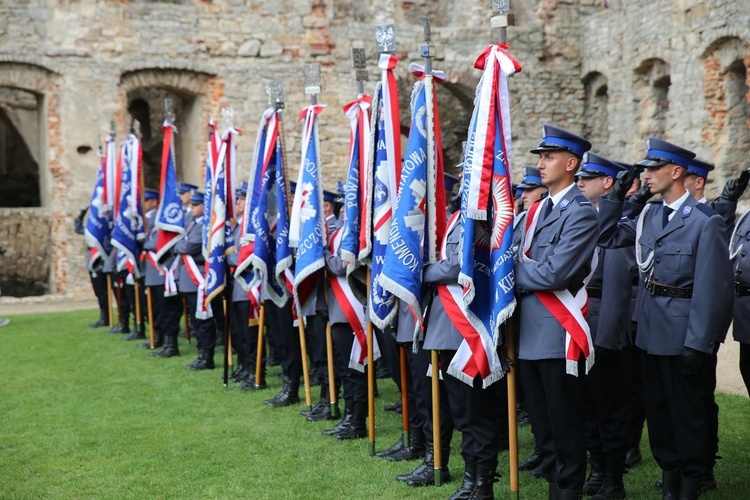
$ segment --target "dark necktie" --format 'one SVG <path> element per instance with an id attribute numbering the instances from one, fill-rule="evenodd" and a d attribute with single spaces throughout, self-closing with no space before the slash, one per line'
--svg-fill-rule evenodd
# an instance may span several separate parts
<path id="1" fill-rule="evenodd" d="M 662 227 L 665 228 L 669 221 L 669 217 L 674 211 L 673 209 L 667 206 L 664 206 L 662 218 Z"/>
<path id="2" fill-rule="evenodd" d="M 542 220 L 545 220 L 550 214 L 553 208 L 553 204 L 551 198 L 548 198 L 545 202 L 545 206 Z"/>

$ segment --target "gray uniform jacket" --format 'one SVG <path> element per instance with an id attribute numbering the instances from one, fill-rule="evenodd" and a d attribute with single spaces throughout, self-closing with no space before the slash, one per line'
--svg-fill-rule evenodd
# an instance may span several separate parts
<path id="1" fill-rule="evenodd" d="M 630 345 L 630 330 L 633 311 L 633 282 L 639 280 L 636 266 L 634 248 L 630 247 L 611 249 L 606 249 L 599 247 L 594 251 L 598 252 L 598 264 L 588 286 L 601 289 L 601 297 L 589 297 L 587 322 L 590 326 L 592 338 L 595 346 L 618 351 Z"/>
<path id="2" fill-rule="evenodd" d="M 563 359 L 565 355 L 565 330 L 534 294 L 535 291 L 561 291 L 567 289 L 574 293 L 578 291 L 589 272 L 592 256 L 597 243 L 598 227 L 597 213 L 592 204 L 581 193 L 575 184 L 551 211 L 547 218 L 538 221 L 531 244 L 529 257 L 533 262 L 518 262 L 515 267 L 516 289 L 519 296 L 519 341 L 518 354 L 520 359 L 530 360 L 551 359 Z M 519 225 L 515 231 L 525 231 L 525 225 Z"/>
<path id="3" fill-rule="evenodd" d="M 430 350 L 457 350 L 463 339 L 462 335 L 457 330 L 448 316 L 439 295 L 435 294 L 428 314 L 427 327 L 425 332 L 423 348 Z M 462 236 L 462 228 L 460 224 L 456 224 L 447 236 L 446 258 L 425 267 L 423 274 L 423 283 L 427 285 L 436 284 L 457 284 L 461 265 L 460 261 L 459 248 Z M 411 314 L 407 307 L 407 314 Z"/>
<path id="4" fill-rule="evenodd" d="M 732 254 L 737 253 L 732 261 L 734 273 L 734 281 L 745 287 L 750 287 L 750 212 L 741 217 L 732 239 L 730 249 Z M 734 311 L 733 338 L 737 341 L 743 343 L 750 343 L 750 295 L 743 296 L 735 296 Z"/>
<path id="5" fill-rule="evenodd" d="M 145 215 L 148 228 L 148 233 L 143 248 L 145 252 L 154 252 L 156 249 L 158 234 L 158 230 L 155 226 L 156 211 L 154 210 Z M 165 277 L 153 266 L 148 258 L 145 258 L 143 267 L 144 269 L 144 282 L 145 286 L 155 286 L 164 285 L 165 281 Z"/>
<path id="6" fill-rule="evenodd" d="M 348 320 L 345 315 L 329 283 L 327 287 L 327 295 L 329 323 L 332 325 L 342 323 L 348 324 Z M 346 264 L 340 259 L 340 249 L 335 256 L 326 248 L 325 256 L 326 269 L 331 277 L 336 276 L 342 277 L 346 275 Z"/>
<path id="7" fill-rule="evenodd" d="M 178 280 L 178 289 L 182 293 L 196 292 L 198 287 L 192 280 L 185 264 L 182 260 L 182 255 L 191 255 L 201 270 L 204 263 L 204 258 L 202 254 L 202 242 L 203 218 L 199 217 L 191 222 L 186 231 L 185 237 L 181 240 L 173 247 L 175 252 L 181 260 L 179 265 Z"/>
<path id="8" fill-rule="evenodd" d="M 399 343 L 406 343 L 411 344 L 414 339 L 415 322 L 414 317 L 407 303 L 401 300 L 398 300 L 398 312 L 396 330 L 396 341 Z M 418 338 L 419 342 L 424 340 L 424 332 L 420 331 Z"/>
<path id="9" fill-rule="evenodd" d="M 240 244 L 240 233 L 242 225 L 242 219 L 238 219 L 232 231 L 234 246 L 234 251 L 227 256 L 227 264 L 232 270 L 238 265 L 238 259 Z M 250 300 L 247 293 L 240 283 L 235 280 L 232 287 L 232 302 L 241 302 Z M 227 276 L 227 280 L 234 279 L 233 275 Z"/>
<path id="10" fill-rule="evenodd" d="M 672 356 L 681 354 L 685 347 L 706 353 L 714 353 L 718 343 L 724 340 L 732 315 L 733 298 L 731 285 L 732 279 L 724 223 L 721 217 L 709 207 L 689 196 L 666 226 L 662 228 L 663 201 L 653 202 L 643 222 L 643 231 L 637 243 L 643 261 L 653 252 L 653 268 L 647 273 L 641 272 L 641 278 L 644 282 L 650 277 L 657 283 L 671 287 L 692 288 L 692 298 L 684 298 L 656 295 L 644 291 L 639 294 L 637 346 L 652 355 Z M 621 219 L 622 202 L 600 199 L 601 231 L 600 244 L 609 248 L 635 244 L 637 220 Z"/>

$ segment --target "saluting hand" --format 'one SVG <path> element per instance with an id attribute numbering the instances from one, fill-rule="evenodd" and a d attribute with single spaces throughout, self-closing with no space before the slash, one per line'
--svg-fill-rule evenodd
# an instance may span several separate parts
<path id="1" fill-rule="evenodd" d="M 750 180 L 750 170 L 744 169 L 738 178 L 733 178 L 728 180 L 723 189 L 720 199 L 726 202 L 736 202 L 742 195 L 746 189 Z"/>
<path id="2" fill-rule="evenodd" d="M 629 170 L 619 172 L 613 186 L 612 191 L 605 196 L 606 199 L 616 201 L 624 201 L 625 197 L 638 173 L 638 168 L 632 168 Z"/>
<path id="3" fill-rule="evenodd" d="M 630 201 L 636 204 L 644 204 L 654 195 L 651 192 L 648 184 L 644 183 L 641 187 L 636 193 L 631 196 Z"/>

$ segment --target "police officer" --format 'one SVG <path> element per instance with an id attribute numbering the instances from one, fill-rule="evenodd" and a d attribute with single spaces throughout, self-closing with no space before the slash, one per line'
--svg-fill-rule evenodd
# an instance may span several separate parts
<path id="1" fill-rule="evenodd" d="M 521 168 L 523 173 L 521 185 L 520 183 L 517 188 L 520 192 L 520 199 L 522 202 L 521 210 L 519 212 L 528 210 L 532 204 L 541 199 L 543 195 L 547 192 L 547 188 L 542 184 L 540 171 L 536 167 L 530 166 L 525 166 Z"/>
<path id="2" fill-rule="evenodd" d="M 520 311 L 519 318 L 518 363 L 528 411 L 543 455 L 542 472 L 549 485 L 550 498 L 568 500 L 581 496 L 586 470 L 586 455 L 583 412 L 584 408 L 583 395 L 584 357 L 588 354 L 586 363 L 591 364 L 591 355 L 585 333 L 588 326 L 580 322 L 581 315 L 576 297 L 580 298 L 597 240 L 598 226 L 596 210 L 575 185 L 574 179 L 584 153 L 592 147 L 588 140 L 554 126 L 544 125 L 541 145 L 530 152 L 540 155 L 538 166 L 543 184 L 549 189 L 549 196 L 532 208 L 525 223 L 515 228 L 523 232 L 515 274 Z M 560 320 L 573 321 L 577 328 L 571 333 L 567 333 Z M 580 356 L 565 346 L 567 337 L 580 348 Z M 572 305 L 559 307 L 553 306 L 564 299 Z"/>
<path id="3" fill-rule="evenodd" d="M 589 299 L 587 320 L 595 348 L 596 362 L 585 379 L 588 397 L 592 404 L 588 405 L 586 415 L 587 445 L 589 452 L 591 472 L 583 488 L 583 494 L 593 495 L 594 500 L 604 500 L 625 498 L 623 475 L 627 445 L 629 381 L 630 362 L 625 349 L 630 343 L 631 318 L 633 313 L 632 285 L 637 279 L 634 248 L 628 247 L 616 249 L 596 248 L 595 253 L 596 267 L 586 288 Z M 599 197 L 609 193 L 619 172 L 624 172 L 627 167 L 588 151 L 584 155 L 581 168 L 577 176 L 579 189 L 597 209 Z"/>
<path id="4" fill-rule="evenodd" d="M 184 226 L 187 227 L 191 221 L 193 217 L 191 208 L 191 204 L 194 193 L 198 190 L 198 186 L 184 182 L 180 182 L 178 186 L 178 193 L 182 201 L 184 216 Z"/>
<path id="5" fill-rule="evenodd" d="M 735 296 L 733 334 L 734 340 L 740 343 L 739 369 L 748 392 L 750 395 L 750 218 L 747 211 L 737 223 L 730 240 L 730 255 L 733 264 Z M 750 177 L 750 172 L 746 169 L 742 173 L 739 179 L 735 180 L 732 186 L 728 184 L 722 195 L 739 198 L 746 188 Z"/>
<path id="6" fill-rule="evenodd" d="M 100 312 L 99 319 L 88 325 L 92 328 L 104 327 L 109 325 L 109 309 L 107 283 L 106 276 L 101 269 L 101 260 L 98 258 L 96 263 L 92 262 L 91 255 L 91 248 L 87 246 L 86 261 L 86 269 L 88 270 L 93 290 L 98 302 Z M 88 206 L 80 211 L 79 215 L 74 220 L 74 232 L 81 235 L 85 235 L 85 228 L 84 219 L 88 211 Z"/>
<path id="7" fill-rule="evenodd" d="M 694 499 L 698 497 L 701 479 L 711 472 L 710 456 L 714 437 L 709 409 L 715 370 L 710 358 L 726 334 L 732 314 L 731 269 L 726 241 L 726 230 L 722 217 L 705 204 L 697 202 L 684 187 L 688 166 L 696 155 L 692 152 L 655 137 L 646 140 L 648 153 L 638 165 L 646 168 L 644 179 L 652 193 L 661 194 L 663 199 L 649 203 L 636 220 L 621 219 L 622 201 L 634 174 L 621 176 L 607 199 L 600 200 L 601 221 L 602 225 L 600 242 L 605 248 L 636 244 L 636 256 L 645 290 L 639 295 L 637 345 L 647 353 L 644 360 L 645 404 L 652 454 L 662 470 L 662 491 L 664 498 Z"/>
<path id="8" fill-rule="evenodd" d="M 203 269 L 204 259 L 202 251 L 203 211 L 204 194 L 196 190 L 191 197 L 191 211 L 192 219 L 186 228 L 185 237 L 174 246 L 175 253 L 181 258 L 178 281 L 179 291 L 186 296 L 188 310 L 191 317 L 192 330 L 197 341 L 198 355 L 197 359 L 186 367 L 192 370 L 215 369 L 214 357 L 217 335 L 214 319 L 206 319 L 200 318 L 195 314 L 198 303 L 198 288 L 201 277 L 197 276 Z"/>

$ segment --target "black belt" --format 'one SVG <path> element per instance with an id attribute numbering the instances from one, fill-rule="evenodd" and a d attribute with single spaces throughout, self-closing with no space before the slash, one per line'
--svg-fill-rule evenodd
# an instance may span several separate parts
<path id="1" fill-rule="evenodd" d="M 746 296 L 750 295 L 750 286 L 744 285 L 738 282 L 735 282 L 735 292 L 737 296 Z"/>
<path id="2" fill-rule="evenodd" d="M 646 291 L 653 296 L 664 296 L 678 298 L 691 298 L 693 291 L 691 287 L 677 287 L 660 284 L 652 280 L 646 280 L 645 285 Z"/>
<path id="3" fill-rule="evenodd" d="M 600 287 L 586 287 L 587 292 L 589 298 L 602 298 L 602 288 Z"/>

